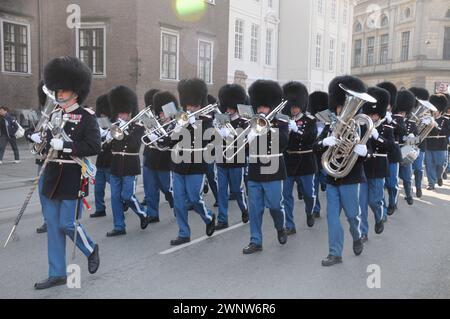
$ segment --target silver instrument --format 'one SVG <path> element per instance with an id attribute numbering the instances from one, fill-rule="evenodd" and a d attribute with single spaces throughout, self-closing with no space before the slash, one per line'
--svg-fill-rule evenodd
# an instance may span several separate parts
<path id="1" fill-rule="evenodd" d="M 136 123 L 142 120 L 143 117 L 148 116 L 149 112 L 151 112 L 151 108 L 147 107 L 141 111 L 134 117 L 123 125 L 113 124 L 110 129 L 111 136 L 116 140 L 121 141 L 125 137 L 125 133 L 131 124 Z"/>
<path id="2" fill-rule="evenodd" d="M 248 143 L 250 142 L 247 137 L 250 132 L 254 132 L 257 136 L 261 136 L 267 134 L 271 127 L 271 122 L 285 107 L 288 101 L 284 100 L 269 114 L 266 116 L 259 114 L 254 115 L 249 121 L 249 126 L 238 135 L 236 137 L 225 149 L 223 153 L 224 158 L 229 161 L 233 160 L 237 156 L 241 150 L 245 148 Z M 229 151 L 235 147 L 236 142 L 241 141 L 244 137 L 242 144 L 235 152 L 228 156 Z"/>
<path id="3" fill-rule="evenodd" d="M 373 103 L 377 103 L 376 99 L 366 93 L 361 93 L 353 91 L 340 84 L 340 88 L 348 94 L 340 115 L 337 118 L 336 124 L 333 130 L 332 135 L 339 141 L 337 145 L 328 148 L 322 157 L 322 165 L 329 176 L 336 178 L 344 178 L 350 173 L 356 163 L 358 156 L 353 150 L 357 144 L 365 145 L 371 136 L 374 125 L 370 117 L 364 114 L 360 114 L 356 115 L 364 103 L 368 102 Z M 360 127 L 366 124 L 367 130 L 363 137 L 360 136 Z"/>

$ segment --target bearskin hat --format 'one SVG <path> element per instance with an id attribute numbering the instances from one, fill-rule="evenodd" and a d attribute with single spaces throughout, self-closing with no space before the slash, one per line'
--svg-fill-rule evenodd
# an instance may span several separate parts
<path id="1" fill-rule="evenodd" d="M 414 95 L 411 91 L 407 90 L 400 90 L 397 95 L 397 99 L 396 104 L 394 108 L 394 113 L 405 112 L 407 114 L 411 113 L 416 104 L 416 100 Z"/>
<path id="2" fill-rule="evenodd" d="M 390 92 L 380 87 L 370 87 L 367 93 L 376 99 L 378 103 L 365 103 L 362 108 L 362 112 L 367 115 L 378 114 L 380 118 L 384 118 L 387 112 L 387 108 L 390 103 Z"/>
<path id="3" fill-rule="evenodd" d="M 398 92 L 397 87 L 391 82 L 386 82 L 388 81 L 377 84 L 377 88 L 378 87 L 382 88 L 388 91 L 390 95 L 390 104 L 392 108 L 396 105 L 397 93 Z"/>
<path id="4" fill-rule="evenodd" d="M 412 87 L 408 90 L 418 99 L 421 100 L 425 100 L 425 101 L 429 100 L 430 96 L 428 89 L 416 87 Z"/>
<path id="5" fill-rule="evenodd" d="M 179 96 L 180 104 L 184 109 L 187 105 L 200 106 L 204 106 L 208 104 L 208 89 L 206 84 L 203 80 L 196 78 L 187 79 L 181 80 L 178 84 L 178 90 Z"/>
<path id="6" fill-rule="evenodd" d="M 343 75 L 345 76 L 340 76 L 336 77 L 330 82 L 329 87 L 329 109 L 335 113 L 337 106 L 343 106 L 346 100 L 346 91 L 342 90 L 339 84 L 343 84 L 349 89 L 356 92 L 361 93 L 367 93 L 367 88 L 363 81 L 356 77 L 348 75 Z"/>
<path id="7" fill-rule="evenodd" d="M 153 97 L 152 108 L 153 113 L 154 112 L 155 116 L 159 116 L 159 114 L 163 111 L 162 107 L 167 104 L 173 102 L 178 109 L 178 101 L 176 97 L 171 93 L 167 91 L 157 92 Z"/>
<path id="8" fill-rule="evenodd" d="M 207 97 L 208 105 L 213 105 L 217 103 L 217 98 L 210 94 L 209 93 Z"/>
<path id="9" fill-rule="evenodd" d="M 447 107 L 450 107 L 450 94 L 446 93 L 443 93 L 447 99 L 448 103 L 447 102 Z"/>
<path id="10" fill-rule="evenodd" d="M 48 89 L 52 91 L 65 90 L 70 90 L 77 94 L 78 98 L 77 102 L 81 105 L 89 95 L 92 78 L 92 73 L 88 66 L 78 58 L 67 56 L 53 59 L 44 67 L 44 82 Z"/>
<path id="11" fill-rule="evenodd" d="M 283 87 L 283 99 L 288 101 L 285 108 L 283 113 L 290 115 L 290 109 L 293 107 L 301 107 L 302 112 L 306 112 L 308 104 L 308 91 L 305 85 L 299 82 L 293 81 L 286 83 Z"/>
<path id="12" fill-rule="evenodd" d="M 139 109 L 138 106 L 138 100 L 137 96 L 135 92 L 129 88 L 124 86 L 119 86 L 114 88 L 109 92 L 108 97 L 108 101 L 110 105 L 111 109 L 113 115 L 117 115 L 119 113 L 130 113 L 134 116 L 137 115 Z"/>
<path id="13" fill-rule="evenodd" d="M 314 115 L 327 109 L 328 109 L 328 94 L 325 92 L 319 91 L 317 91 L 310 94 L 308 104 L 308 111 L 313 115 Z"/>
<path id="14" fill-rule="evenodd" d="M 145 93 L 144 98 L 145 105 L 148 107 L 148 106 L 152 105 L 153 101 L 153 99 L 154 95 L 161 91 L 157 89 L 150 89 Z"/>
<path id="15" fill-rule="evenodd" d="M 270 80 L 257 80 L 250 86 L 249 91 L 250 101 L 252 106 L 256 108 L 260 106 L 266 106 L 272 109 L 276 108 L 282 101 L 283 93 L 282 89 L 278 83 L 274 81 Z"/>
<path id="16" fill-rule="evenodd" d="M 438 110 L 441 114 L 442 113 L 446 110 L 448 103 L 447 97 L 443 94 L 435 94 L 430 96 L 429 102 L 435 106 Z"/>
<path id="17" fill-rule="evenodd" d="M 111 111 L 108 99 L 108 95 L 106 94 L 99 96 L 96 101 L 96 116 L 99 117 L 102 115 L 102 114 L 108 116 L 106 117 L 111 117 Z"/>
<path id="18" fill-rule="evenodd" d="M 237 110 L 239 104 L 246 104 L 247 96 L 245 89 L 241 86 L 237 84 L 227 84 L 220 89 L 218 94 L 219 100 L 220 105 L 223 112 L 225 112 L 228 107 L 232 109 Z"/>
<path id="19" fill-rule="evenodd" d="M 45 85 L 44 81 L 40 81 L 37 90 L 39 102 L 39 106 L 42 107 L 46 104 L 47 99 L 47 95 L 44 93 L 43 89 L 44 83 Z"/>

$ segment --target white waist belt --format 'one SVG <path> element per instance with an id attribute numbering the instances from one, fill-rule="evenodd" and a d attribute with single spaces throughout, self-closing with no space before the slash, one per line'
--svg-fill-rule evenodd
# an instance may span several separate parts
<path id="1" fill-rule="evenodd" d="M 112 152 L 113 155 L 129 156 L 139 156 L 139 153 L 133 153 L 117 152 Z"/>
<path id="2" fill-rule="evenodd" d="M 308 150 L 304 151 L 287 151 L 288 154 L 304 154 L 313 153 L 313 150 Z"/>
<path id="3" fill-rule="evenodd" d="M 70 160 L 58 159 L 54 159 L 49 161 L 52 162 L 63 164 L 77 164 L 74 160 Z"/>
<path id="4" fill-rule="evenodd" d="M 386 154 L 373 154 L 374 157 L 388 157 L 388 155 Z"/>
<path id="5" fill-rule="evenodd" d="M 264 154 L 262 155 L 251 155 L 248 157 L 253 158 L 271 158 L 280 157 L 284 154 Z"/>
<path id="6" fill-rule="evenodd" d="M 441 138 L 446 138 L 446 136 L 429 136 L 426 138 L 432 138 L 436 139 Z"/>
<path id="7" fill-rule="evenodd" d="M 178 149 L 174 151 L 179 151 L 192 152 L 205 151 L 208 149 L 206 148 L 203 148 L 199 149 Z"/>

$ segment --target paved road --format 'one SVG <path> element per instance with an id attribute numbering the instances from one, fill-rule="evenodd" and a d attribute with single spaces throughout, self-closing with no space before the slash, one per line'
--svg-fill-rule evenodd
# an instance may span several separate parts
<path id="1" fill-rule="evenodd" d="M 96 275 L 88 275 L 86 259 L 78 252 L 76 262 L 82 267 L 81 289 L 56 288 L 42 292 L 33 291 L 33 283 L 46 277 L 47 269 L 46 236 L 35 234 L 35 228 L 41 224 L 40 207 L 35 197 L 18 228 L 18 238 L 5 249 L 0 248 L 0 275 L 1 281 L 0 298 L 450 298 L 450 181 L 446 181 L 445 187 L 434 192 L 425 191 L 423 199 L 410 208 L 401 197 L 399 210 L 386 225 L 385 231 L 380 237 L 374 234 L 372 216 L 369 240 L 361 257 L 354 257 L 345 219 L 346 239 L 343 264 L 330 268 L 322 268 L 319 261 L 327 255 L 327 227 L 325 218 L 320 219 L 312 229 L 307 229 L 302 202 L 296 202 L 297 235 L 290 237 L 286 246 L 279 246 L 269 214 L 264 217 L 264 252 L 246 257 L 240 253 L 249 240 L 249 225 L 239 225 L 240 214 L 234 201 L 231 205 L 231 223 L 236 227 L 207 239 L 203 239 L 205 229 L 200 218 L 193 213 L 190 217 L 193 238 L 199 240 L 188 246 L 174 252 L 168 242 L 177 235 L 177 225 L 166 202 L 161 207 L 161 223 L 150 226 L 145 232 L 139 229 L 137 217 L 132 213 L 127 213 L 128 236 L 109 240 L 105 235 L 112 227 L 111 213 L 104 219 L 94 220 L 84 217 L 83 222 L 91 235 L 100 245 L 101 267 Z M 29 188 L 29 177 L 36 172 L 32 158 L 27 158 L 19 165 L 7 164 L 0 167 L 0 238 L 3 244 L 13 220 Z M 381 271 L 381 289 L 371 289 L 367 288 L 367 266 L 377 264 Z M 71 255 L 72 242 L 67 247 L 68 262 Z M 142 187 L 137 194 L 142 199 Z M 212 199 L 208 197 L 208 203 L 212 205 Z"/>

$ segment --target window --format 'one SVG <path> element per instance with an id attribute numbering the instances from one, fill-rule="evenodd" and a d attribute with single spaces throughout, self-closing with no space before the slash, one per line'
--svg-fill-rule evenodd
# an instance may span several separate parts
<path id="1" fill-rule="evenodd" d="M 178 55 L 179 37 L 178 33 L 171 31 L 167 31 L 163 30 L 161 33 L 161 68 L 160 75 L 161 79 L 170 80 L 178 80 L 178 61 L 179 57 Z"/>
<path id="2" fill-rule="evenodd" d="M 316 41 L 315 58 L 315 66 L 316 68 L 320 68 L 321 66 L 321 51 L 322 41 L 322 37 L 319 33 L 316 37 Z"/>
<path id="3" fill-rule="evenodd" d="M 402 33 L 401 51 L 401 55 L 400 60 L 403 61 L 407 61 L 409 58 L 409 50 L 410 32 L 408 31 Z"/>
<path id="4" fill-rule="evenodd" d="M 355 41 L 354 54 L 354 66 L 356 67 L 361 66 L 362 54 L 362 40 L 360 39 Z"/>
<path id="5" fill-rule="evenodd" d="M 317 0 L 317 10 L 319 15 L 322 16 L 324 15 L 323 8 L 323 0 Z"/>
<path id="6" fill-rule="evenodd" d="M 355 32 L 362 32 L 362 24 L 358 22 L 357 23 L 355 26 Z"/>
<path id="7" fill-rule="evenodd" d="M 271 29 L 267 29 L 266 36 L 266 65 L 272 65 L 272 60 L 273 42 L 273 30 Z"/>
<path id="8" fill-rule="evenodd" d="M 383 15 L 381 19 L 381 26 L 384 27 L 388 26 L 389 22 L 389 20 L 387 16 L 385 15 Z"/>
<path id="9" fill-rule="evenodd" d="M 406 19 L 410 18 L 411 14 L 411 10 L 410 8 L 406 8 L 404 11 L 404 18 Z"/>
<path id="10" fill-rule="evenodd" d="M 213 58 L 213 46 L 212 42 L 205 41 L 199 40 L 199 50 L 198 73 L 198 77 L 206 82 L 206 83 L 211 84 L 212 82 Z"/>
<path id="11" fill-rule="evenodd" d="M 244 33 L 243 35 L 244 29 L 244 21 L 239 19 L 238 18 L 235 22 L 235 58 L 238 59 L 243 59 L 243 39 Z"/>
<path id="12" fill-rule="evenodd" d="M 388 62 L 389 42 L 389 35 L 387 34 L 385 34 L 381 36 L 380 41 L 380 64 L 385 64 Z"/>
<path id="13" fill-rule="evenodd" d="M 347 49 L 346 44 L 347 43 L 343 42 L 341 48 L 341 58 L 340 67 L 341 67 L 340 71 L 342 74 L 346 73 L 346 65 Z"/>
<path id="14" fill-rule="evenodd" d="M 374 63 L 374 54 L 375 38 L 373 37 L 369 37 L 367 40 L 367 65 L 373 65 Z"/>
<path id="15" fill-rule="evenodd" d="M 444 42 L 443 59 L 446 60 L 450 60 L 450 27 L 446 27 L 445 29 Z"/>
<path id="16" fill-rule="evenodd" d="M 330 39 L 329 54 L 329 71 L 334 71 L 335 52 L 335 41 L 334 39 Z"/>
<path id="17" fill-rule="evenodd" d="M 349 6 L 348 0 L 346 0 L 344 1 L 343 16 L 343 23 L 344 25 L 347 24 L 348 10 L 348 4 Z"/>
<path id="18" fill-rule="evenodd" d="M 2 67 L 4 72 L 25 73 L 31 73 L 30 68 L 30 52 L 29 25 L 22 24 L 6 21 L 2 21 L 2 34 L 3 38 L 2 42 L 3 54 Z"/>
<path id="19" fill-rule="evenodd" d="M 337 5 L 336 0 L 332 0 L 331 3 L 331 15 L 332 19 L 336 19 L 336 18 L 337 12 L 336 14 L 337 9 Z"/>
<path id="20" fill-rule="evenodd" d="M 258 62 L 258 55 L 259 35 L 259 26 L 255 24 L 252 24 L 251 37 L 251 56 L 250 58 L 251 62 Z"/>
<path id="21" fill-rule="evenodd" d="M 101 25 L 97 25 L 87 26 L 85 25 L 78 29 L 77 36 L 77 56 L 84 62 L 85 62 L 92 71 L 93 75 L 98 75 L 102 76 L 105 75 L 105 58 L 106 54 L 105 37 L 105 27 Z"/>

